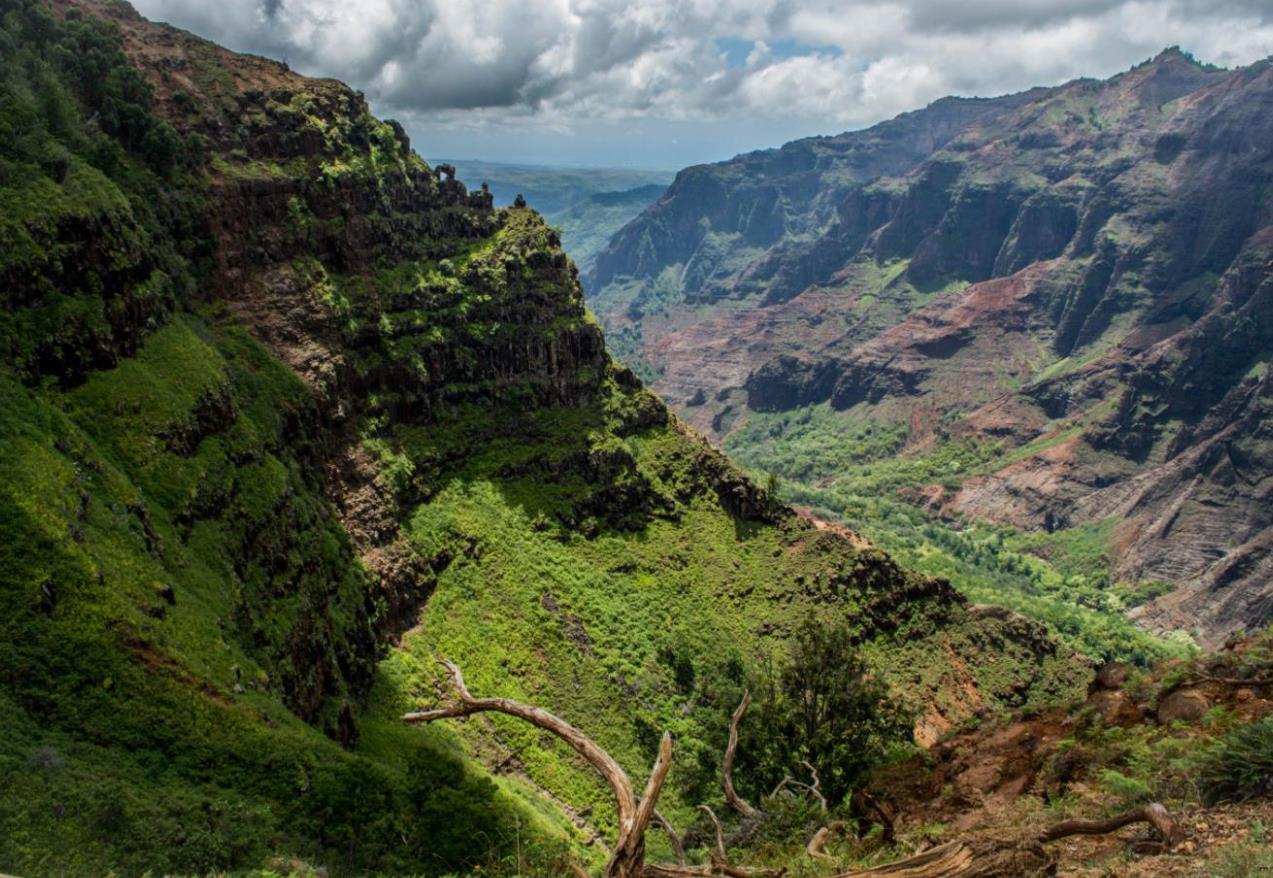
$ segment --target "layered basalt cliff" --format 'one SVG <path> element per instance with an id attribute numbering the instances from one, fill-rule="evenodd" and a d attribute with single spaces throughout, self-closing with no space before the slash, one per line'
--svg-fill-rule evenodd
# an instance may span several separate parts
<path id="1" fill-rule="evenodd" d="M 848 418 L 907 424 L 911 450 L 963 442 L 1020 449 L 1001 470 L 990 463 L 934 508 L 1018 527 L 1060 529 L 1119 518 L 1110 547 L 1113 576 L 1130 582 L 1167 580 L 1181 589 L 1135 614 L 1154 629 L 1191 628 L 1208 643 L 1271 618 L 1264 508 L 1273 474 L 1267 467 L 1259 400 L 1273 346 L 1269 337 L 1270 122 L 1273 70 L 1266 61 L 1233 72 L 1209 68 L 1175 49 L 1105 82 L 1083 80 L 977 105 L 982 111 L 947 120 L 953 102 L 942 102 L 874 128 L 685 171 L 663 199 L 614 238 L 588 282 L 604 324 L 632 336 L 657 389 L 719 441 L 735 435 L 753 413 L 826 405 Z M 782 187 L 799 156 L 808 156 L 803 190 L 784 189 L 783 226 L 757 238 L 735 220 L 740 197 Z M 922 120 L 947 132 L 897 151 L 897 164 L 863 164 L 830 148 L 875 149 L 896 126 L 917 127 Z M 670 229 L 694 243 L 673 251 L 661 243 Z"/>

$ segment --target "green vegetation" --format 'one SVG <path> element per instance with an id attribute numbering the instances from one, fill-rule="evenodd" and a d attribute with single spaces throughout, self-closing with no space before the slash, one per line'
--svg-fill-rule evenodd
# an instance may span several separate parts
<path id="1" fill-rule="evenodd" d="M 261 91 L 241 83 L 263 60 L 232 70 L 210 46 L 189 42 L 190 75 L 160 120 L 148 80 L 127 65 L 113 25 L 72 12 L 58 19 L 30 0 L 2 3 L 3 50 L 0 390 L 0 867 L 25 876 L 247 873 L 293 855 L 340 875 L 443 874 L 475 868 L 560 875 L 566 858 L 595 858 L 560 803 L 603 832 L 613 820 L 606 791 L 569 750 L 499 717 L 458 728 L 406 728 L 399 714 L 439 698 L 437 657 L 458 660 L 474 689 L 538 702 L 583 727 L 640 778 L 664 728 L 676 736 L 677 765 L 666 811 L 683 824 L 708 794 L 738 684 L 786 661 L 798 627 L 811 616 L 840 633 L 812 656 L 841 655 L 852 640 L 852 711 L 873 711 L 886 684 L 909 716 L 935 704 L 952 717 L 968 713 L 967 686 L 990 708 L 1042 703 L 1081 691 L 1086 671 L 1016 621 L 970 611 L 949 588 L 899 568 L 886 556 L 786 514 L 608 358 L 556 233 L 528 209 L 492 209 L 406 154 L 396 128 L 372 119 L 357 96 L 330 83 L 285 80 Z M 812 735 L 806 749 L 843 787 L 897 730 L 886 722 L 853 754 Z M 213 147 L 183 127 L 225 121 L 243 140 Z M 265 195 L 210 231 L 207 213 L 246 191 Z M 779 683 L 778 723 L 801 681 Z"/>
<path id="2" fill-rule="evenodd" d="M 1273 873 L 1273 848 L 1270 844 L 1270 833 L 1264 822 L 1256 821 L 1251 827 L 1247 839 L 1242 843 L 1225 848 L 1220 854 L 1210 873 L 1215 878 L 1259 878 Z"/>
<path id="3" fill-rule="evenodd" d="M 824 405 L 775 414 L 755 413 L 727 442 L 728 453 L 750 471 L 776 473 L 784 479 L 783 500 L 811 508 L 819 516 L 848 523 L 907 567 L 946 578 L 974 601 L 1005 606 L 1047 624 L 1062 641 L 1098 660 L 1118 658 L 1144 665 L 1169 653 L 1187 653 L 1188 643 L 1166 644 L 1130 624 L 1123 611 L 1163 591 L 1163 583 L 1111 583 L 1106 552 L 1115 521 L 1109 519 L 1058 531 L 1025 533 L 981 523 L 942 521 L 906 498 L 931 485 L 952 492 L 968 477 L 1003 465 L 1013 453 L 996 446 L 944 441 L 927 450 L 904 451 L 907 429 L 902 425 L 836 412 Z"/>
<path id="4" fill-rule="evenodd" d="M 1209 803 L 1245 800 L 1273 792 L 1273 716 L 1262 720 L 1237 728 L 1216 742 L 1203 757 L 1201 775 L 1204 797 Z"/>
<path id="5" fill-rule="evenodd" d="M 830 803 L 839 804 L 862 779 L 893 750 L 911 747 L 912 718 L 905 715 L 880 679 L 873 677 L 857 653 L 853 631 L 844 626 L 806 622 L 797 629 L 789 660 L 758 688 L 759 697 L 740 735 L 739 779 L 757 800 L 787 777 L 805 777 L 805 762 L 816 769 L 822 792 Z"/>
<path id="6" fill-rule="evenodd" d="M 666 183 L 655 183 L 621 191 L 609 191 L 593 193 L 562 209 L 545 213 L 545 219 L 560 228 L 565 248 L 577 265 L 581 275 L 586 275 L 591 269 L 598 255 L 607 245 L 615 233 L 660 197 L 666 189 Z"/>
<path id="7" fill-rule="evenodd" d="M 237 329 L 182 317 L 155 333 L 134 358 L 68 392 L 39 397 L 7 379 L 3 383 L 3 480 L 4 624 L 0 632 L 6 729 L 0 755 L 0 864 L 18 873 L 192 872 L 258 862 L 279 848 L 357 871 L 409 863 L 447 870 L 488 852 L 459 845 L 463 826 L 514 833 L 513 805 L 454 754 L 418 738 L 393 763 L 348 753 L 294 715 L 308 715 L 335 735 L 370 666 L 364 577 L 307 472 L 305 436 L 284 438 L 312 405 L 298 381 Z M 233 424 L 203 437 L 191 434 L 212 398 Z M 313 649 L 330 665 L 303 659 Z"/>
<path id="8" fill-rule="evenodd" d="M 38 2 L 0 4 L 0 271 L 5 295 L 0 317 L 0 719 L 0 871 L 25 874 L 189 873 L 261 865 L 271 853 L 299 854 L 350 873 L 380 870 L 441 872 L 501 857 L 521 833 L 560 839 L 564 825 L 478 774 L 470 759 L 442 736 L 414 736 L 388 760 L 351 752 L 358 712 L 375 673 L 377 607 L 367 577 L 322 493 L 316 402 L 302 382 L 216 309 L 199 308 L 193 295 L 208 264 L 202 143 L 155 116 L 150 85 L 124 60 L 113 25 L 72 10 L 56 19 Z"/>

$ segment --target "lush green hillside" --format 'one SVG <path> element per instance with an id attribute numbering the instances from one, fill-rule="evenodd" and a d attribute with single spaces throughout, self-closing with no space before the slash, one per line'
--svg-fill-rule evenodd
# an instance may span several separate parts
<path id="1" fill-rule="evenodd" d="M 234 55 L 107 0 L 9 1 L 3 8 L 0 164 L 0 399 L 0 870 L 27 876 L 178 873 L 257 869 L 272 856 L 298 856 L 340 874 L 440 874 L 472 866 L 561 874 L 563 859 L 600 856 L 581 842 L 614 820 L 602 788 L 568 750 L 512 723 L 475 721 L 462 728 L 405 728 L 397 716 L 440 695 L 435 657 L 460 661 L 476 691 L 519 695 L 557 710 L 604 742 L 634 774 L 644 774 L 654 733 L 671 728 L 682 765 L 665 806 L 684 821 L 699 793 L 690 780 L 714 768 L 730 703 L 719 693 L 784 650 L 795 625 L 812 615 L 851 626 L 869 663 L 927 731 L 952 726 L 977 711 L 1044 703 L 1075 691 L 1088 672 L 1029 622 L 973 609 L 946 583 L 903 571 L 885 555 L 793 515 L 743 477 L 608 356 L 557 234 L 529 209 L 502 209 L 416 158 L 399 126 L 373 119 L 361 97 L 338 82 L 303 79 L 270 60 Z"/>

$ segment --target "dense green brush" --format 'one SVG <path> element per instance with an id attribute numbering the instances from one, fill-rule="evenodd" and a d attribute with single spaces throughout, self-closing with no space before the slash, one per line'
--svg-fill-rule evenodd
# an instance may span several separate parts
<path id="1" fill-rule="evenodd" d="M 1230 801 L 1243 801 L 1273 792 L 1273 716 L 1239 727 L 1214 743 L 1202 756 L 1199 770 L 1200 782 L 1204 800 L 1209 804 Z"/>

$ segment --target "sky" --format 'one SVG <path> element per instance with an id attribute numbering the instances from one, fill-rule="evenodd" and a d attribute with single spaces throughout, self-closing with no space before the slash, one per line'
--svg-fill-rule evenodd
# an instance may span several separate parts
<path id="1" fill-rule="evenodd" d="M 234 49 L 284 60 L 301 73 L 339 78 L 365 93 L 376 115 L 401 120 L 422 155 L 566 166 L 678 168 L 815 134 L 831 134 L 872 124 L 946 95 L 996 95 L 1085 76 L 1107 77 L 1177 44 L 1204 61 L 1231 68 L 1273 55 L 1273 0 L 839 0 L 254 0 L 132 0 L 143 15 L 182 27 Z"/>

